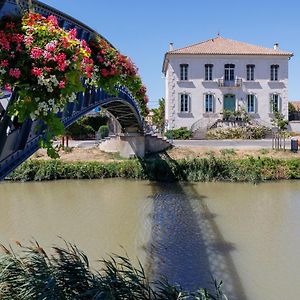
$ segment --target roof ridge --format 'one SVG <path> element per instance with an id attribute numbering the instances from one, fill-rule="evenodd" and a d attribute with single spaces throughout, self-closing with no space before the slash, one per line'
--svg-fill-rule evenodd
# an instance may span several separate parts
<path id="1" fill-rule="evenodd" d="M 194 46 L 202 44 L 211 41 L 209 40 L 213 40 L 217 38 L 221 38 L 225 39 L 224 38 L 220 36 L 216 36 L 218 37 L 208 39 L 201 42 L 199 42 L 183 47 L 168 51 L 167 53 L 169 53 L 175 51 L 180 50 Z"/>

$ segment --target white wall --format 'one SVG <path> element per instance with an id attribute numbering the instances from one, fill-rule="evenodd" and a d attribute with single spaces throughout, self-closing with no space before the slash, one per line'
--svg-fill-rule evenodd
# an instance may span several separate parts
<path id="1" fill-rule="evenodd" d="M 252 93 L 256 95 L 257 99 L 257 112 L 253 117 L 260 119 L 266 122 L 270 122 L 270 94 L 275 93 L 280 94 L 282 102 L 282 112 L 287 118 L 288 114 L 288 58 L 280 56 L 215 56 L 193 55 L 188 56 L 180 55 L 170 55 L 166 75 L 166 118 L 169 128 L 190 127 L 197 121 L 203 119 L 203 125 L 221 116 L 218 114 L 223 111 L 223 96 L 226 94 L 234 94 L 236 97 L 236 106 L 245 107 L 246 109 L 247 94 Z M 243 82 L 242 87 L 236 88 L 220 88 L 218 85 L 218 79 L 224 77 L 224 64 L 235 64 L 235 77 L 241 78 Z M 179 93 L 189 93 L 191 96 L 191 113 L 179 113 Z M 209 92 L 215 95 L 215 113 L 205 113 L 204 100 L 204 94 Z M 189 64 L 189 81 L 180 81 L 180 64 Z M 246 81 L 246 64 L 254 64 L 255 68 L 254 81 Z M 270 66 L 273 64 L 279 64 L 278 81 L 270 81 Z M 204 81 L 205 71 L 205 64 L 213 64 L 213 81 Z"/>

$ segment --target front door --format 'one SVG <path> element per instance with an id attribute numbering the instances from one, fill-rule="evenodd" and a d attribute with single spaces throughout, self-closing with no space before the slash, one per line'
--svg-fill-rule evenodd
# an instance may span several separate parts
<path id="1" fill-rule="evenodd" d="M 231 111 L 235 111 L 236 107 L 236 102 L 235 95 L 233 95 L 227 94 L 229 95 L 224 95 L 224 102 L 223 106 L 224 110 Z"/>

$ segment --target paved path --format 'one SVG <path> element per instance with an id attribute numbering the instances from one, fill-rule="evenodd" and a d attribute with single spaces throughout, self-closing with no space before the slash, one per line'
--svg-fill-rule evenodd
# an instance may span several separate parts
<path id="1" fill-rule="evenodd" d="M 272 139 L 266 139 L 262 140 L 173 140 L 172 143 L 174 146 L 181 147 L 198 147 L 219 148 L 232 148 L 249 149 L 253 149 L 272 148 Z M 290 139 L 286 139 L 286 149 L 290 149 Z"/>
<path id="2" fill-rule="evenodd" d="M 272 139 L 265 139 L 263 140 L 172 140 L 172 144 L 177 147 L 197 147 L 214 148 L 218 148 L 251 149 L 263 149 L 261 148 L 272 149 Z M 92 148 L 97 146 L 98 142 L 95 140 L 69 140 L 69 146 L 74 147 L 87 149 Z M 290 149 L 290 143 L 291 145 L 290 139 L 286 139 L 286 149 Z"/>

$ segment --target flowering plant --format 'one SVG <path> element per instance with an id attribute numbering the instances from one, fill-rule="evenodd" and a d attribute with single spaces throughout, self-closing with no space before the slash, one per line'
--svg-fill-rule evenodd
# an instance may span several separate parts
<path id="1" fill-rule="evenodd" d="M 66 31 L 59 27 L 57 19 L 53 16 L 45 17 L 31 12 L 24 14 L 22 18 L 3 17 L 0 21 L 0 86 L 13 90 L 19 96 L 10 103 L 9 110 L 10 115 L 17 117 L 19 122 L 23 122 L 27 118 L 34 120 L 39 119 L 43 121 L 47 127 L 46 137 L 41 141 L 41 146 L 47 148 L 48 155 L 52 157 L 58 157 L 57 153 L 52 146 L 52 136 L 64 134 L 64 127 L 57 115 L 58 112 L 62 111 L 68 102 L 73 102 L 76 98 L 76 93 L 84 91 L 83 80 L 92 85 L 103 88 L 108 94 L 116 94 L 116 86 L 125 85 L 139 103 L 142 113 L 147 115 L 147 102 L 146 89 L 143 85 L 135 66 L 128 57 L 121 54 L 107 43 L 104 39 L 96 38 L 87 43 L 76 38 L 76 29 Z"/>
<path id="2" fill-rule="evenodd" d="M 38 14 L 31 13 L 27 13 L 20 19 L 3 18 L 0 23 L 0 85 L 9 87 L 17 92 L 19 97 L 10 105 L 10 114 L 17 116 L 19 121 L 22 122 L 29 117 L 33 120 L 37 119 L 41 119 L 47 126 L 52 135 L 58 135 L 63 133 L 64 129 L 62 124 L 56 114 L 63 109 L 68 102 L 73 102 L 76 98 L 76 93 L 84 90 L 81 79 L 82 77 L 91 78 L 93 69 L 93 63 L 90 57 L 90 50 L 84 41 L 76 40 L 76 30 L 65 31 L 59 27 L 56 18 L 52 16 L 46 18 Z M 43 142 L 43 146 L 47 148 L 49 154 L 55 156 L 49 135 Z"/>
<path id="3" fill-rule="evenodd" d="M 110 46 L 108 42 L 98 37 L 90 40 L 88 44 L 92 52 L 92 56 L 94 63 L 94 70 L 93 75 L 90 81 L 91 84 L 103 88 L 108 94 L 116 94 L 116 86 L 126 86 L 133 96 L 138 102 L 143 115 L 147 114 L 147 108 L 148 98 L 146 95 L 146 89 L 142 84 L 141 78 L 138 74 L 138 70 L 131 60 L 127 56 L 123 55 L 111 46 Z"/>

